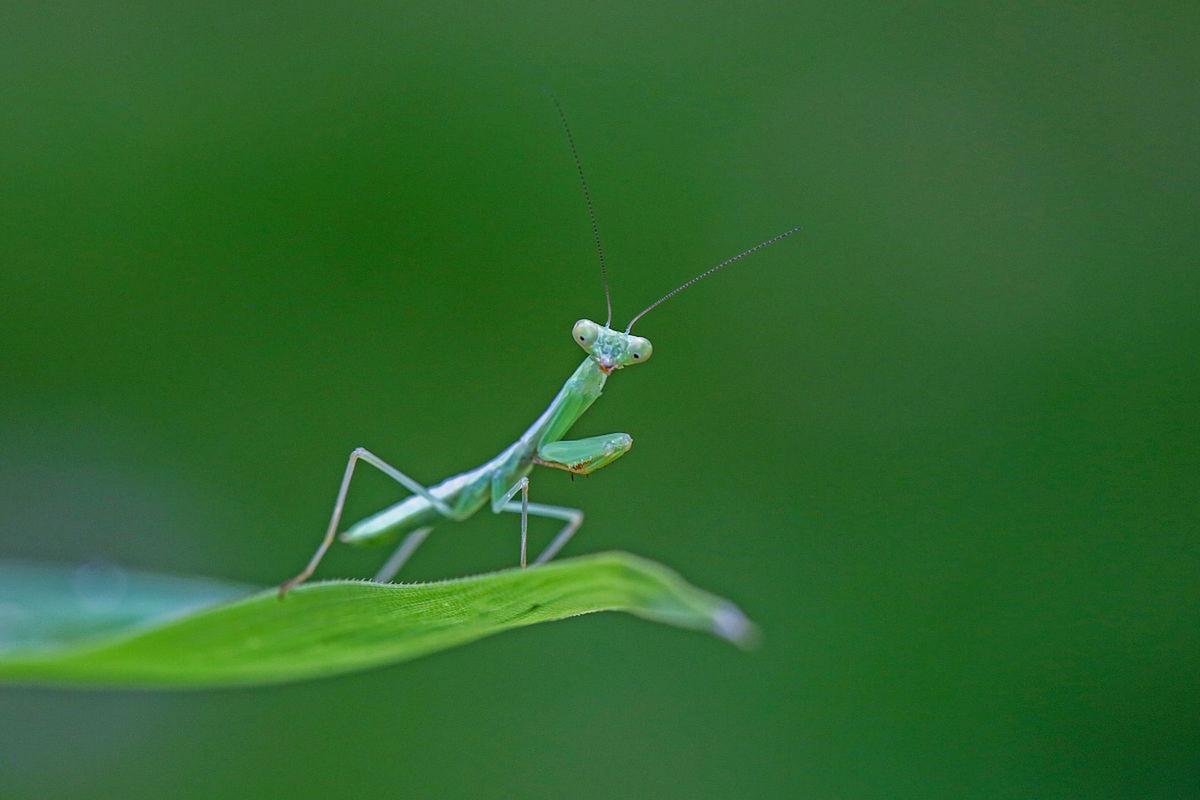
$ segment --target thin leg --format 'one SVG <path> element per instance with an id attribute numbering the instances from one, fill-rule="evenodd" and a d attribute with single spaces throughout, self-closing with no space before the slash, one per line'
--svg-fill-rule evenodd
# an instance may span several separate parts
<path id="1" fill-rule="evenodd" d="M 378 583 L 388 583 L 404 565 L 418 547 L 422 544 L 433 529 L 430 525 L 412 531 L 405 538 L 377 573 L 372 580 Z"/>
<path id="2" fill-rule="evenodd" d="M 290 590 L 309 578 L 315 570 L 335 537 L 356 464 L 360 459 L 375 467 L 414 493 L 428 500 L 437 512 L 452 520 L 461 520 L 468 516 L 455 511 L 443 501 L 432 494 L 427 488 L 364 448 L 359 447 L 352 451 L 348 460 L 326 533 L 319 546 L 307 565 L 299 574 L 280 585 L 279 594 L 281 598 Z"/>
<path id="3" fill-rule="evenodd" d="M 514 513 L 519 512 L 525 516 L 529 514 L 562 520 L 566 523 L 552 541 L 538 556 L 534 561 L 534 565 L 542 564 L 552 559 L 571 538 L 582 524 L 585 514 L 579 509 L 559 506 L 531 503 L 520 506 L 515 503 L 507 503 L 501 510 Z"/>
<path id="4" fill-rule="evenodd" d="M 512 505 L 514 510 L 520 510 L 521 519 L 520 566 L 525 569 L 527 563 L 527 537 L 528 517 L 530 506 L 528 499 L 528 493 L 529 481 L 528 477 L 523 477 L 509 489 L 496 504 L 503 510 L 509 510 L 507 506 Z M 519 490 L 522 494 L 522 503 L 518 506 L 508 502 Z"/>

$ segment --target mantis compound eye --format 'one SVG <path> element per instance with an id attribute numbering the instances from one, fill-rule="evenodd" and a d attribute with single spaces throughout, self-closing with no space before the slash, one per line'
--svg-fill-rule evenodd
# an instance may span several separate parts
<path id="1" fill-rule="evenodd" d="M 630 335 L 627 352 L 626 364 L 639 364 L 649 360 L 652 354 L 653 350 L 651 343 L 646 338 Z"/>
<path id="2" fill-rule="evenodd" d="M 599 326 L 595 323 L 586 319 L 581 319 L 574 324 L 573 331 L 573 336 L 576 342 L 587 351 L 592 347 L 599 335 Z"/>

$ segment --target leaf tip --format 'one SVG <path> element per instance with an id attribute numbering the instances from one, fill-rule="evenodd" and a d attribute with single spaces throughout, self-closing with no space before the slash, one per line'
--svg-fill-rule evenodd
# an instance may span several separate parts
<path id="1" fill-rule="evenodd" d="M 733 643 L 743 649 L 751 649 L 757 646 L 761 639 L 759 630 L 745 615 L 737 606 L 729 602 L 724 602 L 713 612 L 712 619 L 713 633 Z"/>

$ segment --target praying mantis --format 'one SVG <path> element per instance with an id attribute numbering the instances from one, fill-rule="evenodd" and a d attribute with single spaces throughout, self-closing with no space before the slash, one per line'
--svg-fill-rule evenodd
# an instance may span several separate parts
<path id="1" fill-rule="evenodd" d="M 370 464 L 412 493 L 405 499 L 350 526 L 339 538 L 350 544 L 372 544 L 405 536 L 373 580 L 388 583 L 428 536 L 435 523 L 465 521 L 490 503 L 492 513 L 520 513 L 520 567 L 527 567 L 528 516 L 532 515 L 559 520 L 565 524 L 534 561 L 535 565 L 551 560 L 578 530 L 585 516 L 580 509 L 529 502 L 529 476 L 535 465 L 563 470 L 575 475 L 588 475 L 611 464 L 630 451 L 633 441 L 628 433 L 612 433 L 575 440 L 562 438 L 599 397 L 609 376 L 615 371 L 647 362 L 654 351 L 649 340 L 631 333 L 634 324 L 652 310 L 694 284 L 730 265 L 799 231 L 793 227 L 723 261 L 676 287 L 633 317 L 623 332 L 612 328 L 612 301 L 598 221 L 574 139 L 561 105 L 554 100 L 574 161 L 591 224 L 607 306 L 607 317 L 603 326 L 587 318 L 576 321 L 571 334 L 586 355 L 546 409 L 515 442 L 484 464 L 428 487 L 361 446 L 350 453 L 325 535 L 304 570 L 279 586 L 279 598 L 310 577 L 337 536 L 345 503 L 358 462 Z M 519 492 L 520 502 L 512 500 Z"/>

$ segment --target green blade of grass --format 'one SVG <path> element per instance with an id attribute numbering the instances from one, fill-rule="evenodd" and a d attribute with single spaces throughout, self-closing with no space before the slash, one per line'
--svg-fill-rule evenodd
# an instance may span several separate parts
<path id="1" fill-rule="evenodd" d="M 558 561 L 527 570 L 513 569 L 472 577 L 425 584 L 381 584 L 359 581 L 330 581 L 303 585 L 281 601 L 274 590 L 259 590 L 211 581 L 105 571 L 0 564 L 0 682 L 82 686 L 189 687 L 278 683 L 338 674 L 418 657 L 517 627 L 605 610 L 617 610 L 676 626 L 710 632 L 744 646 L 754 635 L 753 627 L 732 603 L 696 588 L 662 565 L 624 553 L 607 553 Z"/>

